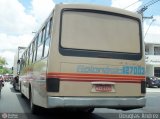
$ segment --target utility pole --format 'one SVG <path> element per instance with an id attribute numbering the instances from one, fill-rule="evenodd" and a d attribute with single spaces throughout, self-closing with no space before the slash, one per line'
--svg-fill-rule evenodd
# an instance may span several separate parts
<path id="1" fill-rule="evenodd" d="M 156 20 L 154 18 L 149 25 L 144 36 L 144 40 L 146 36 L 152 23 Z"/>
<path id="2" fill-rule="evenodd" d="M 143 14 L 148 8 L 150 6 L 160 1 L 160 0 L 152 0 L 148 2 L 144 5 L 142 6 L 141 6 L 139 10 L 137 12 L 142 15 L 142 20 L 145 19 L 149 19 L 153 19 L 152 21 L 151 22 L 149 25 L 149 26 L 144 36 L 144 40 L 146 36 L 151 25 L 155 20 L 155 18 L 154 20 L 153 18 L 153 15 L 149 17 L 144 17 Z"/>

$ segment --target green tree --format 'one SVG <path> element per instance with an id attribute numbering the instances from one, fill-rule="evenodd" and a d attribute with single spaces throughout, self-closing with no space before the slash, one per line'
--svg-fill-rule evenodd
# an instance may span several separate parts
<path id="1" fill-rule="evenodd" d="M 6 59 L 0 56 L 0 74 L 3 74 L 10 73 L 8 74 L 12 73 L 11 70 L 3 66 L 7 65 L 7 63 Z"/>
<path id="2" fill-rule="evenodd" d="M 6 59 L 0 56 L 0 65 L 3 66 L 7 64 Z"/>

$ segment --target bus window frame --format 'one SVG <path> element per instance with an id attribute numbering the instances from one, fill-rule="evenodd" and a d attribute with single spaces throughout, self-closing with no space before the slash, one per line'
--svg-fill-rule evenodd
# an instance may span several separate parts
<path id="1" fill-rule="evenodd" d="M 34 58 L 33 62 L 34 61 L 33 63 L 41 60 L 46 58 L 47 57 L 48 57 L 50 45 L 51 39 L 51 35 L 52 21 L 53 23 L 52 17 L 51 17 L 39 32 L 37 36 L 34 41 L 35 41 L 35 45 L 34 48 L 35 48 L 34 50 L 35 54 Z M 49 43 L 49 47 L 46 55 L 45 56 L 46 42 L 47 40 Z M 40 47 L 42 52 L 38 52 L 40 51 Z M 40 54 L 37 53 L 41 53 L 41 57 Z M 47 32 L 47 28 L 48 30 L 48 32 Z M 47 33 L 49 34 L 47 36 Z M 50 27 L 48 28 L 46 27 Z"/>
<path id="2" fill-rule="evenodd" d="M 52 16 L 48 21 L 45 27 L 46 27 L 46 33 L 43 46 L 43 51 L 42 58 L 46 58 L 48 56 L 49 52 L 50 45 L 51 39 L 51 35 L 52 21 L 53 23 Z M 47 40 L 49 42 L 48 45 L 48 50 L 46 54 L 45 52 L 46 48 L 46 44 Z"/>
<path id="3" fill-rule="evenodd" d="M 69 8 L 65 8 L 61 10 L 60 17 L 60 22 L 59 39 L 59 50 L 60 54 L 61 54 L 65 56 L 69 56 L 82 57 L 87 57 L 104 58 L 120 59 L 129 60 L 140 60 L 142 58 L 143 54 L 142 37 L 142 29 L 141 20 L 135 17 L 130 16 L 118 13 L 111 12 L 107 11 L 96 10 L 88 9 L 81 9 Z M 112 15 L 125 18 L 131 19 L 137 21 L 139 26 L 139 38 L 140 48 L 140 52 L 138 53 L 119 52 L 111 51 L 106 51 L 90 50 L 80 49 L 66 48 L 61 45 L 61 36 L 63 27 L 62 24 L 63 20 L 63 16 L 64 12 L 84 12 L 100 14 Z"/>

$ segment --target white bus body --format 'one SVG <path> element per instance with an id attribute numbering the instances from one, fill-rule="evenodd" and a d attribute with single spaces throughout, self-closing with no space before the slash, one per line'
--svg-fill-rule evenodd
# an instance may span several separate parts
<path id="1" fill-rule="evenodd" d="M 20 77 L 21 79 L 21 93 L 30 99 L 32 112 L 34 112 L 38 106 L 46 108 L 72 107 L 73 108 L 117 108 L 123 109 L 140 108 L 145 106 L 146 99 L 145 98 L 145 66 L 143 45 L 141 16 L 135 13 L 129 12 L 124 10 L 108 7 L 92 5 L 83 5 L 61 4 L 55 6 L 54 10 L 38 32 L 22 56 Z"/>

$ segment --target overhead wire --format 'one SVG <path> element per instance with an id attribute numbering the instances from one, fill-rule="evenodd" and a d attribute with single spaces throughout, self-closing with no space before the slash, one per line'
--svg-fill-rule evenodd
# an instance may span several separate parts
<path id="1" fill-rule="evenodd" d="M 160 1 L 160 0 L 152 0 L 148 2 L 143 6 L 147 6 L 148 7 L 154 4 L 159 1 Z"/>
<path id="2" fill-rule="evenodd" d="M 160 1 L 160 0 L 150 0 L 152 1 L 150 1 L 145 4 L 140 6 L 139 8 L 141 8 L 137 11 L 140 15 L 141 14 L 146 10 L 149 8 L 148 7 L 158 2 L 159 1 Z"/>
<path id="3" fill-rule="evenodd" d="M 145 4 L 140 6 L 139 8 L 140 8 L 137 12 L 141 14 L 147 9 L 148 9 L 148 7 L 158 2 L 159 1 L 160 1 L 160 0 L 150 0 L 152 1 L 150 1 Z M 141 1 L 143 0 L 137 0 L 137 1 L 122 9 L 126 9 Z"/>
<path id="4" fill-rule="evenodd" d="M 137 1 L 124 8 L 122 9 L 126 9 L 132 6 L 142 0 L 137 0 Z"/>

